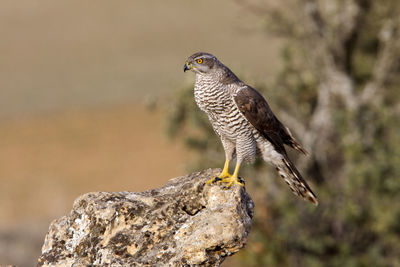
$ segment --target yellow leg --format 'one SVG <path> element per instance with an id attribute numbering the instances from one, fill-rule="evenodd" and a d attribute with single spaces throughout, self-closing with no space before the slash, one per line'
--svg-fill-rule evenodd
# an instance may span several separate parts
<path id="1" fill-rule="evenodd" d="M 233 184 L 237 184 L 241 186 L 244 186 L 244 183 L 243 183 L 239 180 L 238 175 L 240 167 L 240 163 L 237 163 L 233 174 L 231 177 L 228 177 L 221 180 L 221 182 L 226 183 L 227 183 L 226 187 L 228 188 L 232 186 Z"/>
<path id="2" fill-rule="evenodd" d="M 222 171 L 218 176 L 218 178 L 224 178 L 231 177 L 231 175 L 229 173 L 229 160 L 226 160 L 224 166 L 224 167 Z"/>
<path id="3" fill-rule="evenodd" d="M 229 173 L 229 160 L 226 160 L 224 166 L 223 170 L 222 171 L 218 176 L 211 179 L 206 182 L 207 185 L 212 183 L 216 181 L 219 181 L 224 178 L 231 177 L 231 175 Z"/>
<path id="4" fill-rule="evenodd" d="M 233 172 L 232 178 L 238 179 L 238 175 L 240 167 L 241 164 L 239 163 L 237 163 L 235 167 L 234 174 Z"/>

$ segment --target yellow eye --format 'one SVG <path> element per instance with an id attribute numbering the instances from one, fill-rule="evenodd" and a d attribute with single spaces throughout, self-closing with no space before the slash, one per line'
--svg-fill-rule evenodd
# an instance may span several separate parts
<path id="1" fill-rule="evenodd" d="M 197 59 L 197 63 L 199 64 L 203 63 L 203 59 L 199 58 L 201 59 Z"/>

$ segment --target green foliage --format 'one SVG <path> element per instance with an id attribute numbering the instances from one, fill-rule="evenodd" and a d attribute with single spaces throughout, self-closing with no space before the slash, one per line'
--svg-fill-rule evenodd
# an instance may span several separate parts
<path id="1" fill-rule="evenodd" d="M 400 266 L 400 110 L 399 106 L 400 100 L 400 70 L 396 68 L 394 76 L 379 93 L 379 101 L 374 105 L 365 105 L 354 111 L 343 108 L 341 101 L 335 101 L 334 123 L 336 132 L 334 138 L 325 141 L 330 150 L 329 160 L 332 164 L 322 169 L 315 166 L 303 171 L 308 180 L 313 182 L 313 188 L 320 201 L 320 205 L 316 208 L 294 197 L 274 173 L 272 169 L 266 170 L 265 164 L 259 163 L 244 168 L 243 176 L 248 177 L 247 182 L 256 204 L 256 215 L 248 246 L 238 256 L 244 266 Z M 283 110 L 294 110 L 296 118 L 306 127 L 317 101 L 319 81 L 318 74 L 313 67 L 305 64 L 308 53 L 313 53 L 300 48 L 294 42 L 290 43 L 283 49 L 282 58 L 285 64 L 272 87 L 260 86 L 256 88 L 264 94 L 279 117 L 278 107 Z M 194 102 L 192 85 L 178 92 L 173 111 L 170 114 L 169 132 L 171 136 L 183 138 L 188 148 L 198 152 L 197 168 L 222 166 L 224 159 L 223 147 L 214 145 L 220 142 L 212 130 L 207 118 L 197 107 Z M 362 88 L 372 77 L 378 51 L 378 28 L 382 15 L 382 7 L 373 5 L 367 17 L 364 26 L 355 42 L 350 55 L 351 65 L 350 76 L 357 88 Z M 271 175 L 270 179 L 264 178 L 267 174 Z M 310 161 L 314 160 L 311 154 Z"/>

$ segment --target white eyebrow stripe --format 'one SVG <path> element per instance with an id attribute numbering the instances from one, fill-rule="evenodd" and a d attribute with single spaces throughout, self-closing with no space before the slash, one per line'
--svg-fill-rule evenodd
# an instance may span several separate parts
<path id="1" fill-rule="evenodd" d="M 196 60 L 200 58 L 210 58 L 214 59 L 216 57 L 209 55 L 203 55 L 199 56 L 193 59 Z"/>

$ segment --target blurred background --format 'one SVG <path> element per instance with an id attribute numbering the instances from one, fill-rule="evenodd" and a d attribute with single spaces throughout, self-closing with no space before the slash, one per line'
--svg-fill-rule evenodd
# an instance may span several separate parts
<path id="1" fill-rule="evenodd" d="M 199 1 L 181 0 L 99 1 L 3 0 L 0 4 L 0 251 L 0 264 L 35 265 L 48 227 L 51 221 L 69 212 L 76 197 L 89 191 L 140 191 L 161 186 L 170 178 L 207 167 L 223 167 L 224 153 L 206 118 L 196 107 L 193 98 L 193 75 L 181 72 L 186 57 L 197 51 L 206 51 L 214 54 L 244 80 L 262 92 L 275 112 L 311 154 L 306 158 L 289 152 L 319 198 L 320 204 L 317 209 L 295 197 L 269 166 L 260 162 L 243 168 L 242 176 L 247 178 L 247 190 L 255 200 L 256 208 L 255 222 L 247 247 L 225 262 L 223 266 L 400 266 L 400 136 L 400 103 L 400 31 L 399 2 L 395 0 L 374 1 L 370 0 L 241 0 Z"/>

